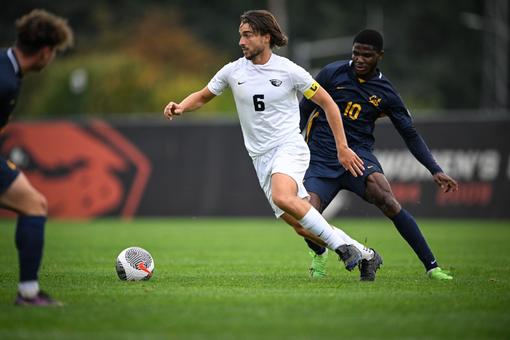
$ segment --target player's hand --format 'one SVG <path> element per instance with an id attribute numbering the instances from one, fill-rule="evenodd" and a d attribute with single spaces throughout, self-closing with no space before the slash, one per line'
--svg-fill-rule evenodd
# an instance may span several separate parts
<path id="1" fill-rule="evenodd" d="M 350 148 L 347 147 L 342 149 L 338 152 L 338 158 L 342 166 L 347 170 L 355 177 L 363 175 L 364 168 L 362 159 Z"/>
<path id="2" fill-rule="evenodd" d="M 441 188 L 444 193 L 451 192 L 449 191 L 454 192 L 458 190 L 458 184 L 454 179 L 442 172 L 439 172 L 435 174 L 434 173 L 433 178 L 436 184 L 441 187 Z"/>
<path id="3" fill-rule="evenodd" d="M 164 115 L 167 119 L 172 120 L 174 115 L 180 115 L 183 113 L 183 109 L 182 106 L 177 103 L 173 102 L 169 102 L 171 103 L 168 103 L 164 110 Z"/>

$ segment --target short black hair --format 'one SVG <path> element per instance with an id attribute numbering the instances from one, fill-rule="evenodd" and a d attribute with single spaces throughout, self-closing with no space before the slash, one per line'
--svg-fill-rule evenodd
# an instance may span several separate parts
<path id="1" fill-rule="evenodd" d="M 365 29 L 361 31 L 354 37 L 353 44 L 356 43 L 364 44 L 373 46 L 376 51 L 379 52 L 383 50 L 383 37 L 378 31 L 371 29 Z"/>

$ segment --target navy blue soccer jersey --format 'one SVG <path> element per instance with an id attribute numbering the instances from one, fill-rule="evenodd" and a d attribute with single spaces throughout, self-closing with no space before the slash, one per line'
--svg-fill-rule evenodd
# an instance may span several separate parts
<path id="1" fill-rule="evenodd" d="M 2 49 L 0 52 L 0 129 L 4 127 L 8 122 L 10 116 L 15 106 L 18 96 L 21 84 L 21 73 L 19 64 L 12 50 L 13 49 Z"/>
<path id="2" fill-rule="evenodd" d="M 433 174 L 442 171 L 435 161 L 425 143 L 414 127 L 412 119 L 402 100 L 388 79 L 378 70 L 375 76 L 368 80 L 359 79 L 352 68 L 350 61 L 338 61 L 328 65 L 322 69 L 315 79 L 332 97 L 339 107 L 349 147 L 356 152 L 372 152 L 375 144 L 374 133 L 376 119 L 387 115 L 406 143 L 412 154 Z M 335 141 L 323 110 L 311 101 L 304 99 L 300 102 L 301 120 L 301 128 L 306 130 L 308 143 L 311 153 L 311 163 L 321 163 L 333 169 L 340 166 L 337 157 Z"/>

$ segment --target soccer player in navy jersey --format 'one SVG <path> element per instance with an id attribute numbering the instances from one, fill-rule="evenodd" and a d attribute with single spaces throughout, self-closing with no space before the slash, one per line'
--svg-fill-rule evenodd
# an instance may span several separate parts
<path id="1" fill-rule="evenodd" d="M 306 130 L 306 137 L 311 153 L 310 166 L 305 175 L 305 186 L 310 195 L 312 205 L 321 212 L 327 207 L 339 191 L 343 189 L 353 192 L 368 202 L 378 207 L 394 224 L 401 235 L 412 248 L 423 264 L 429 277 L 438 280 L 451 280 L 453 276 L 440 268 L 417 224 L 414 217 L 401 206 L 394 196 L 380 164 L 373 153 L 375 121 L 379 118 L 385 116 L 389 118 L 405 142 L 409 150 L 419 162 L 429 170 L 434 180 L 445 192 L 455 191 L 459 188 L 457 182 L 446 174 L 436 162 L 424 141 L 415 128 L 411 117 L 401 98 L 390 82 L 377 67 L 384 54 L 382 34 L 374 30 L 366 29 L 354 36 L 351 60 L 333 62 L 322 69 L 316 78 L 317 82 L 332 96 L 340 109 L 349 146 L 363 159 L 365 168 L 363 176 L 353 177 L 337 163 L 335 144 L 321 108 L 305 98 L 300 102 L 301 128 Z M 312 259 L 311 276 L 321 277 L 325 274 L 326 248 L 307 234 L 303 229 L 295 226 L 296 231 L 304 237 L 311 250 Z M 374 274 L 382 262 L 380 258 L 368 263 L 363 263 L 360 267 L 362 280 L 368 269 Z M 376 277 L 368 277 L 364 280 L 372 280 Z"/>
<path id="2" fill-rule="evenodd" d="M 44 234 L 44 229 L 47 213 L 47 203 L 45 197 L 32 186 L 25 175 L 19 171 L 13 163 L 0 157 L 0 207 L 13 211 L 18 215 L 15 241 L 18 252 L 19 264 L 19 275 L 18 294 L 15 301 L 15 305 L 44 306 L 61 304 L 39 289 L 38 274 L 43 252 Z M 0 130 L 7 125 L 17 100 L 23 76 L 28 73 L 40 71 L 54 59 L 57 51 L 62 51 L 72 45 L 73 39 L 73 33 L 65 20 L 43 10 L 33 10 L 16 21 L 17 38 L 13 47 L 0 50 Z"/>

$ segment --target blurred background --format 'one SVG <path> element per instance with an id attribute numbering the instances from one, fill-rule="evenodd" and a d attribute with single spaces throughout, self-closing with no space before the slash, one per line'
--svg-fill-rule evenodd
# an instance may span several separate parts
<path id="1" fill-rule="evenodd" d="M 289 47 L 282 52 L 312 72 L 334 60 L 349 57 L 353 35 L 367 26 L 384 32 L 386 56 L 381 66 L 384 72 L 393 82 L 415 115 L 452 115 L 463 111 L 486 116 L 500 114 L 509 115 L 509 8 L 507 0 L 408 1 L 404 0 L 372 1 L 366 0 L 354 1 L 322 0 L 311 4 L 307 1 L 191 0 L 114 0 L 41 1 L 19 0 L 5 5 L 0 15 L 0 44 L 6 46 L 12 45 L 15 35 L 14 20 L 34 8 L 44 8 L 68 19 L 76 34 L 76 46 L 42 73 L 26 79 L 17 112 L 24 116 L 114 115 L 159 113 L 162 107 L 170 98 L 179 99 L 191 91 L 203 86 L 222 65 L 241 56 L 238 46 L 238 24 L 240 14 L 249 9 L 265 8 L 274 12 L 290 38 Z M 222 96 L 205 107 L 208 115 L 237 118 L 230 96 Z"/>
<path id="2" fill-rule="evenodd" d="M 240 13 L 250 9 L 268 9 L 274 13 L 290 38 L 289 46 L 276 52 L 287 56 L 314 74 L 330 61 L 349 58 L 353 35 L 367 27 L 379 29 L 385 36 L 385 57 L 379 67 L 393 83 L 410 109 L 418 127 L 446 170 L 466 184 L 468 195 L 446 203 L 438 195 L 429 175 L 418 169 L 415 176 L 408 178 L 398 172 L 403 159 L 420 166 L 410 155 L 392 127 L 385 121 L 378 130 L 378 153 L 386 159 L 387 176 L 398 187 L 401 200 L 415 206 L 419 214 L 444 216 L 474 214 L 473 207 L 482 208 L 475 216 L 510 217 L 505 201 L 509 193 L 510 157 L 508 132 L 510 116 L 509 64 L 509 4 L 507 0 L 355 1 L 325 0 L 321 1 L 179 0 L 86 0 L 62 0 L 42 1 L 18 0 L 4 5 L 0 15 L 0 42 L 3 47 L 12 46 L 15 37 L 14 20 L 35 8 L 43 8 L 68 19 L 75 32 L 75 47 L 58 58 L 40 74 L 26 76 L 14 116 L 17 122 L 2 139 L 2 153 L 17 162 L 54 202 L 69 185 L 71 173 L 78 186 L 68 192 L 69 196 L 85 189 L 76 208 L 64 208 L 66 201 L 50 207 L 50 214 L 69 217 L 154 215 L 270 215 L 243 147 L 233 100 L 228 93 L 217 98 L 198 112 L 170 125 L 162 119 L 162 109 L 169 100 L 181 100 L 188 94 L 203 87 L 224 64 L 240 57 L 238 29 Z M 75 157 L 94 157 L 90 147 L 94 142 L 106 147 L 112 155 L 104 154 L 105 163 L 95 168 L 90 167 L 91 162 L 77 162 Z M 117 183 L 90 189 L 100 171 L 115 177 Z M 353 198 L 343 198 L 343 213 L 371 214 L 348 203 Z M 43 154 L 38 145 L 42 140 L 54 139 L 53 155 Z M 174 203 L 163 202 L 170 192 L 175 199 Z M 122 156 L 118 164 L 111 164 L 113 155 Z M 57 193 L 55 180 L 63 184 Z"/>

